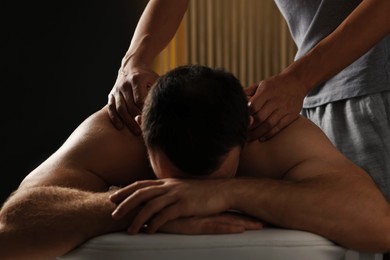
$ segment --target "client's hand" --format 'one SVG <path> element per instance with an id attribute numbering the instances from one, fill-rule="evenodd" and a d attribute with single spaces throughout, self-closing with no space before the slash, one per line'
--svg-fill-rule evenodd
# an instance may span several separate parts
<path id="1" fill-rule="evenodd" d="M 189 217 L 176 219 L 169 221 L 159 228 L 158 231 L 163 233 L 184 234 L 192 235 L 203 234 L 226 234 L 241 233 L 247 230 L 258 230 L 263 227 L 262 223 L 258 220 L 236 213 L 232 213 L 224 213 L 212 216 L 202 217 Z M 146 227 L 145 232 L 152 232 Z"/>
<path id="2" fill-rule="evenodd" d="M 169 221 L 183 217 L 206 216 L 216 215 L 230 210 L 231 200 L 231 179 L 204 179 L 200 180 L 180 179 L 162 179 L 160 180 L 148 180 L 136 182 L 116 192 L 110 197 L 113 202 L 118 205 L 112 215 L 114 219 L 118 220 L 122 218 L 137 207 L 141 208 L 128 230 L 129 233 L 134 234 L 138 233 L 142 226 L 146 223 L 148 223 L 149 232 L 155 232 L 162 226 Z"/>

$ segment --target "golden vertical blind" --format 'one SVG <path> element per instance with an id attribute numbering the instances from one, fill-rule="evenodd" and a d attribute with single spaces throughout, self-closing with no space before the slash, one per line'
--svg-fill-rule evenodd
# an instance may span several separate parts
<path id="1" fill-rule="evenodd" d="M 199 64 L 223 68 L 233 73 L 241 82 L 243 86 L 247 86 L 279 72 L 293 61 L 296 48 L 292 40 L 287 26 L 273 0 L 192 0 L 188 10 L 175 36 L 168 46 L 163 50 L 155 60 L 154 67 L 157 73 L 162 74 L 174 67 L 185 64 Z"/>

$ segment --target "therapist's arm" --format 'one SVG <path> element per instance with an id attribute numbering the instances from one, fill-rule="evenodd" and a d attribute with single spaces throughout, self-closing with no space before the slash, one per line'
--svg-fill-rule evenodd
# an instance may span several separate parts
<path id="1" fill-rule="evenodd" d="M 308 92 L 338 73 L 363 55 L 377 43 L 390 33 L 390 21 L 389 17 L 390 9 L 390 1 L 386 0 L 363 0 L 356 8 L 332 33 L 322 40 L 305 55 L 290 65 L 279 74 L 261 81 L 258 85 L 247 89 L 249 97 L 250 95 L 250 110 L 255 120 L 250 133 L 250 139 L 252 140 L 260 138 L 266 140 L 274 136 L 291 123 L 297 118 L 302 108 L 304 98 Z"/>
<path id="2" fill-rule="evenodd" d="M 357 7 L 330 35 L 321 41 L 310 51 L 300 59 L 291 65 L 283 72 L 297 77 L 307 91 L 317 86 L 343 69 L 360 57 L 381 40 L 390 33 L 390 21 L 389 17 L 390 11 L 390 1 L 386 0 L 364 0 Z"/>
<path id="3" fill-rule="evenodd" d="M 150 0 L 145 9 L 138 23 L 129 48 L 122 62 L 122 70 L 126 71 L 128 64 L 141 64 L 150 68 L 154 59 L 162 49 L 166 47 L 166 46 L 175 34 L 185 13 L 186 12 L 189 0 Z"/>
<path id="4" fill-rule="evenodd" d="M 150 86 L 153 85 L 158 76 L 152 69 L 152 63 L 156 56 L 164 49 L 174 36 L 187 9 L 189 0 L 150 0 L 147 5 L 138 23 L 129 48 L 124 57 L 121 64 L 116 81 L 108 97 L 109 113 L 112 122 L 117 129 L 121 129 L 126 125 L 135 135 L 140 135 L 141 132 L 134 118 L 142 113 L 143 103 Z"/>

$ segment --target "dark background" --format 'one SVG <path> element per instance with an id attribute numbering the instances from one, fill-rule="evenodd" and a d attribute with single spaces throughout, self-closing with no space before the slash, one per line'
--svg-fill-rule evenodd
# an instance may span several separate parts
<path id="1" fill-rule="evenodd" d="M 23 178 L 56 150 L 57 150 L 71 133 L 84 119 L 107 103 L 107 96 L 113 86 L 121 60 L 129 45 L 137 22 L 147 2 L 126 0 L 104 1 L 98 0 L 94 1 L 22 1 L 3 1 L 0 5 L 0 111 L 1 115 L 0 156 L 0 206 Z"/>

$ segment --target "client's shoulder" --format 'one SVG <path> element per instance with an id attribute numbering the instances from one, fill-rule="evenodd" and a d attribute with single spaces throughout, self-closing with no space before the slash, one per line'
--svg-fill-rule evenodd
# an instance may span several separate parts
<path id="1" fill-rule="evenodd" d="M 119 130 L 114 126 L 109 117 L 108 111 L 108 107 L 107 105 L 88 116 L 79 126 L 76 130 L 79 134 L 86 134 L 89 136 L 95 136 L 101 138 L 103 134 L 105 138 L 111 139 L 112 137 L 124 135 L 127 136 L 131 135 L 131 132 L 125 127 Z"/>
<path id="2" fill-rule="evenodd" d="M 267 146 L 272 147 L 305 147 L 306 145 L 311 146 L 317 144 L 331 144 L 330 141 L 323 131 L 314 123 L 310 120 L 300 115 L 299 117 L 273 137 L 266 142 L 263 143 Z"/>
<path id="3" fill-rule="evenodd" d="M 249 164 L 252 166 L 257 165 L 256 168 L 261 169 L 264 176 L 278 178 L 282 176 L 290 169 L 301 162 L 314 158 L 319 158 L 325 155 L 329 157 L 336 158 L 340 155 L 337 150 L 319 127 L 305 117 L 299 116 L 296 120 L 273 137 L 265 142 L 255 141 L 246 144 L 242 154 L 242 164 Z"/>

